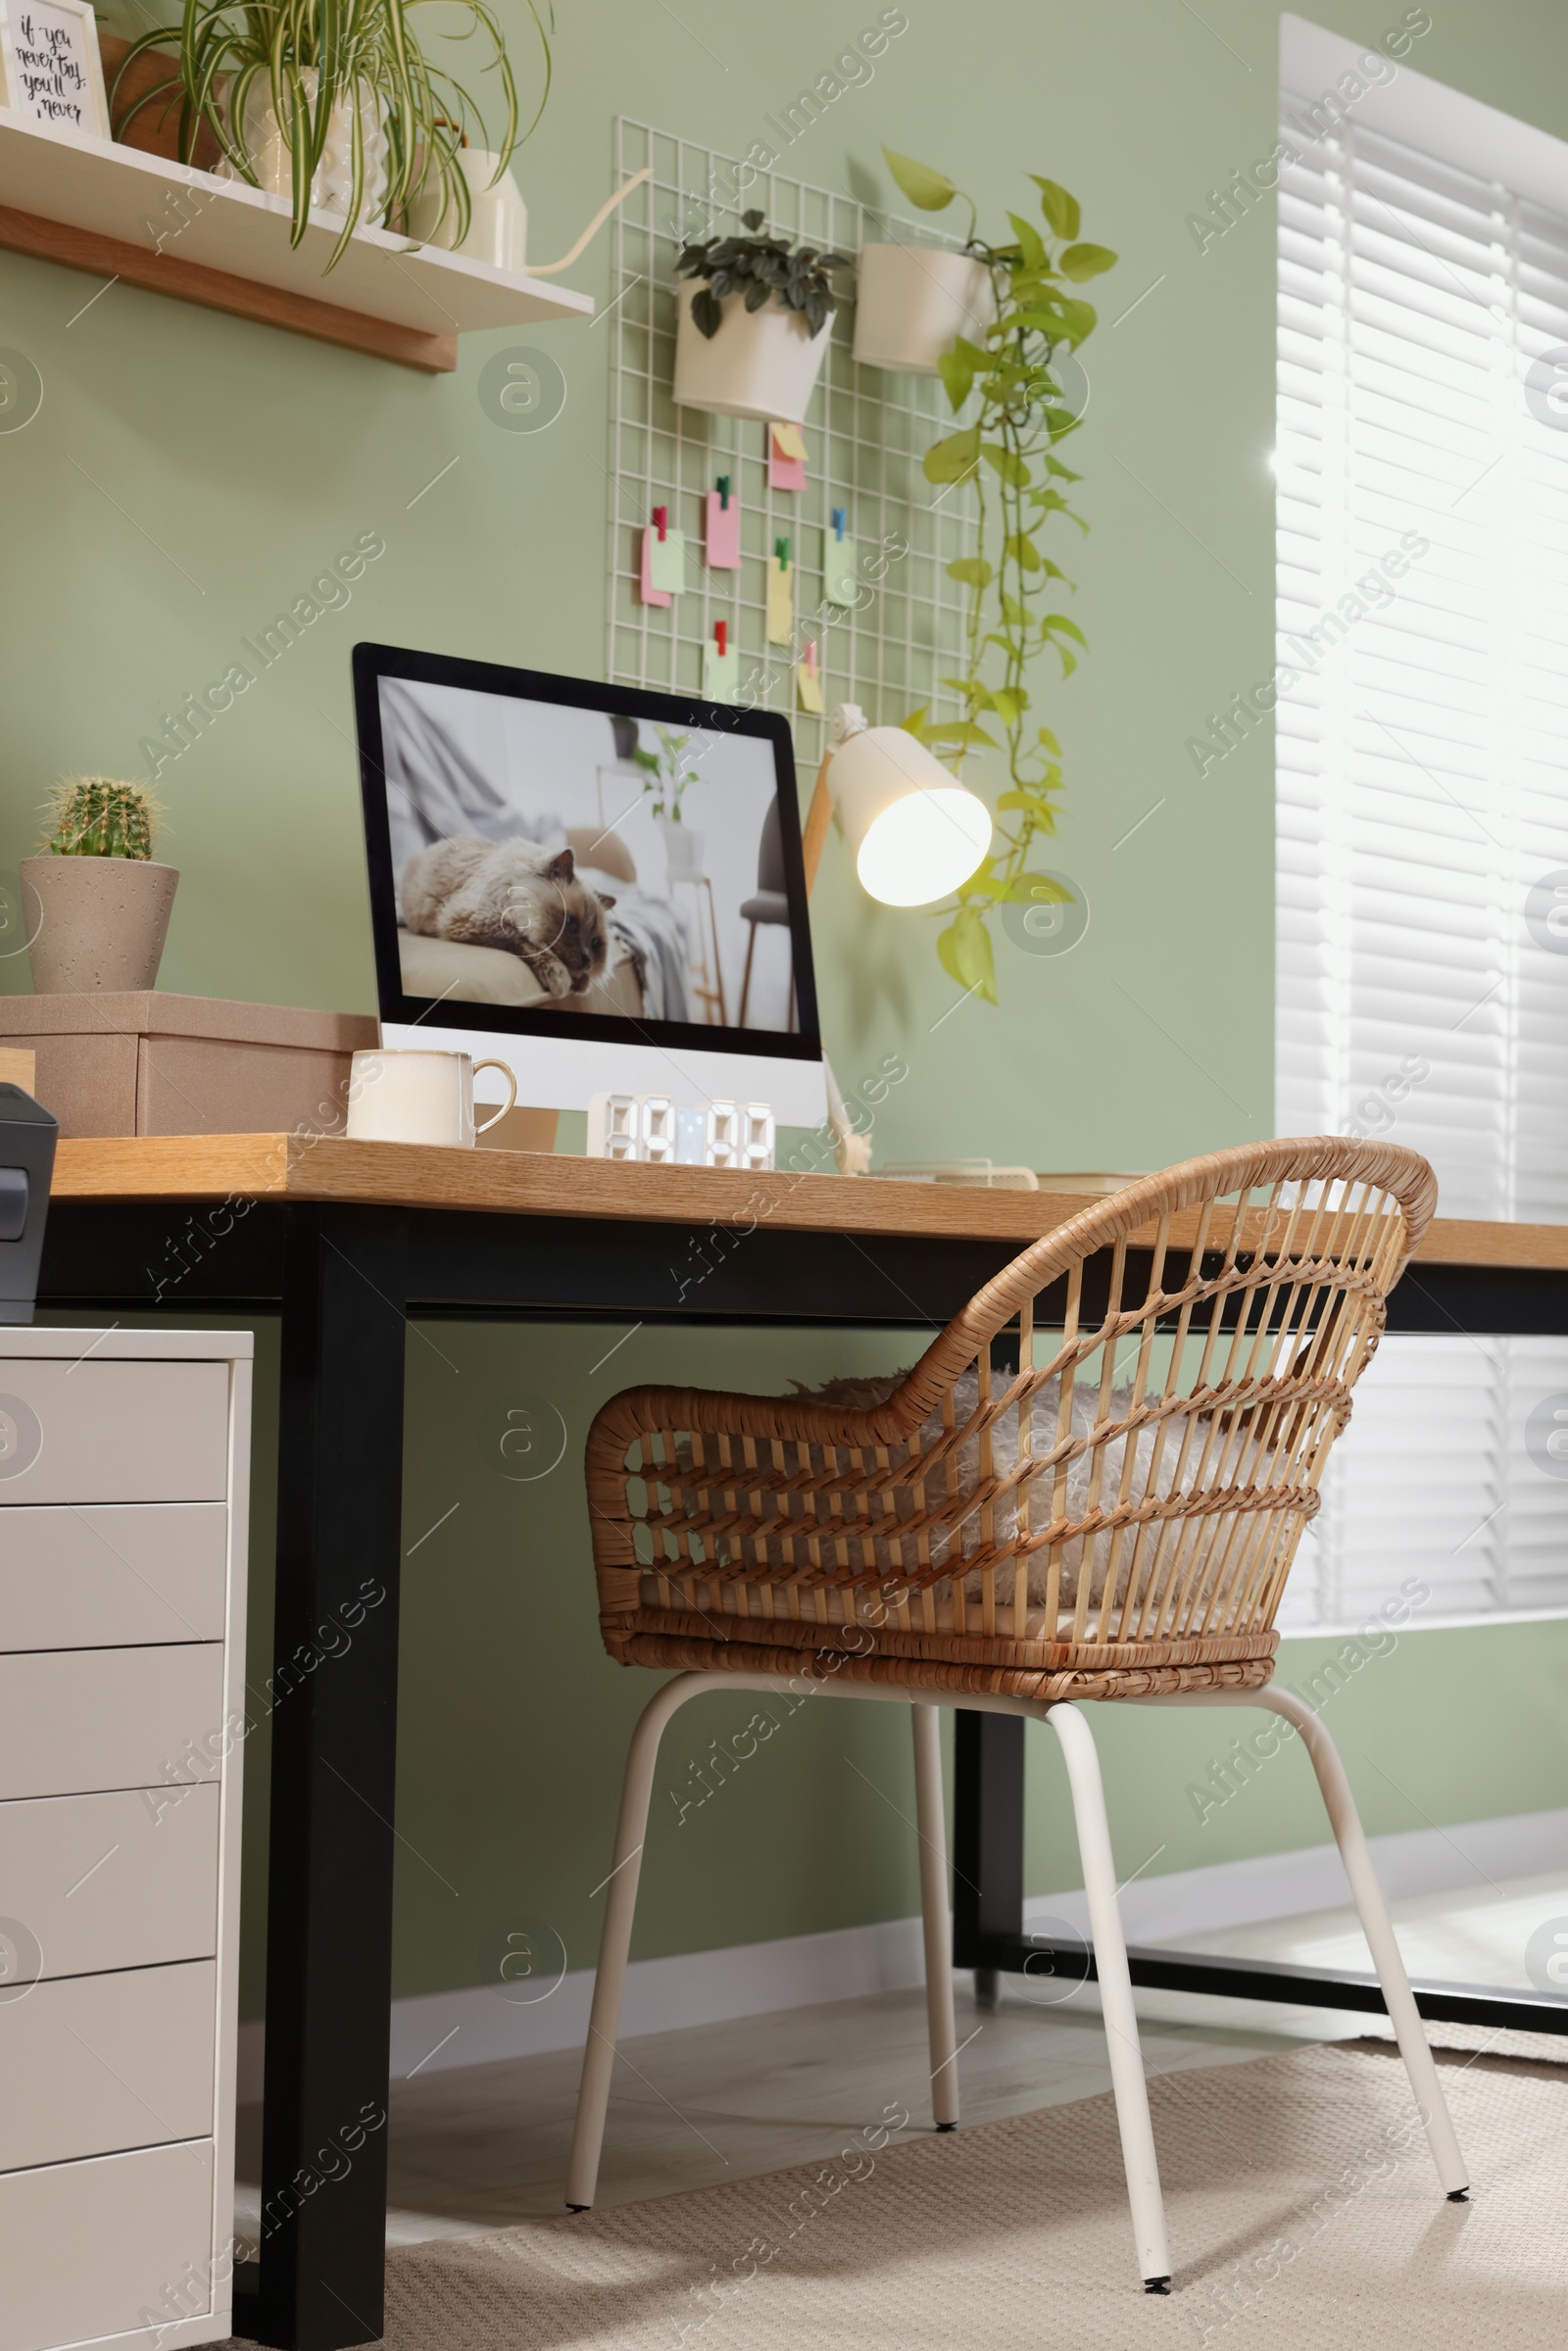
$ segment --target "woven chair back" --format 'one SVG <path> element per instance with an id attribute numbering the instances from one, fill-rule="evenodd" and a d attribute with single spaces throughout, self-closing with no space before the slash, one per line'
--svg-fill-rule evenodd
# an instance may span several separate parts
<path id="1" fill-rule="evenodd" d="M 1349 1419 L 1351 1392 L 1384 1330 L 1386 1299 L 1436 1206 L 1436 1180 L 1426 1160 L 1397 1146 L 1322 1138 L 1267 1142 L 1187 1162 L 1094 1204 L 1026 1249 L 968 1303 L 891 1392 L 776 1398 L 654 1388 L 626 1391 L 602 1410 L 589 1440 L 588 1474 L 604 1636 L 612 1655 L 651 1664 L 777 1665 L 823 1648 L 846 1652 L 858 1673 L 1050 1696 L 1094 1682 L 1100 1694 L 1268 1679 L 1280 1599 L 1333 1443 Z"/>

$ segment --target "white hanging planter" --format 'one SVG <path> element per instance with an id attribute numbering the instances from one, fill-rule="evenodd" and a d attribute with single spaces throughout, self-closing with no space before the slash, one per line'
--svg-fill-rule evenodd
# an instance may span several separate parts
<path id="1" fill-rule="evenodd" d="M 996 315 L 995 290 L 989 269 L 973 256 L 930 247 L 873 244 L 860 249 L 854 352 L 857 364 L 895 372 L 936 375 L 940 360 L 959 336 L 981 344 Z"/>
<path id="2" fill-rule="evenodd" d="M 461 243 L 457 241 L 458 215 L 455 205 L 446 204 L 443 219 L 444 193 L 438 182 L 421 191 L 410 206 L 409 232 L 422 242 L 458 252 L 517 275 L 526 272 L 527 208 L 510 169 L 494 183 L 498 158 L 495 153 L 477 148 L 462 148 L 456 160 L 469 189 L 470 224 Z"/>
<path id="3" fill-rule="evenodd" d="M 673 396 L 676 404 L 709 414 L 753 420 L 803 423 L 831 338 L 831 319 L 812 337 L 805 314 L 785 309 L 774 294 L 759 311 L 747 312 L 740 291 L 721 298 L 722 321 L 714 337 L 705 338 L 692 319 L 691 308 L 700 281 L 686 280 L 677 287 L 678 318 Z"/>

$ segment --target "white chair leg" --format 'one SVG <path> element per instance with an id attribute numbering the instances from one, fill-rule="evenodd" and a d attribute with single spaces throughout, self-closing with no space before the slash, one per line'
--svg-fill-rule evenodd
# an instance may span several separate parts
<path id="1" fill-rule="evenodd" d="M 1339 1753 L 1316 1712 L 1294 1693 L 1270 1688 L 1237 1694 L 1249 1704 L 1265 1706 L 1290 1722 L 1303 1740 L 1314 1769 L 1427 2137 L 1443 2188 L 1450 2201 L 1466 2200 L 1469 2173 L 1460 2152 L 1436 2067 Z"/>
<path id="2" fill-rule="evenodd" d="M 658 1690 L 638 1721 L 628 1751 L 611 1876 L 606 1884 L 607 1898 L 564 2199 L 570 2210 L 586 2210 L 594 2201 L 655 1767 L 663 1729 L 678 1707 L 705 1687 L 734 1682 L 732 1675 L 693 1673 L 676 1677 Z"/>
<path id="3" fill-rule="evenodd" d="M 1076 1705 L 1053 1705 L 1047 1719 L 1060 1742 L 1067 1768 L 1086 1892 L 1115 2102 L 1140 2270 L 1147 2292 L 1169 2292 L 1171 2271 L 1162 2202 L 1138 2029 L 1116 1894 L 1116 1880 L 1097 1751 L 1089 1725 Z"/>
<path id="4" fill-rule="evenodd" d="M 950 1931 L 948 1864 L 941 1755 L 939 1708 L 915 1702 L 911 1708 L 933 2111 L 938 2131 L 955 2130 L 960 2117 Z"/>

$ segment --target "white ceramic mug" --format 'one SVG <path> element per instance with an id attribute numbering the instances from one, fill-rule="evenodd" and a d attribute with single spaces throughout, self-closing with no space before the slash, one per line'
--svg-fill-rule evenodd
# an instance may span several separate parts
<path id="1" fill-rule="evenodd" d="M 473 1148 L 477 1135 L 493 1125 L 514 1105 L 516 1089 L 511 1066 L 499 1059 L 473 1060 L 467 1053 L 429 1049 L 380 1049 L 354 1053 L 347 1120 L 348 1139 Z M 507 1102 L 476 1129 L 473 1102 L 473 1081 L 476 1071 L 493 1068 L 503 1072 L 509 1089 Z"/>

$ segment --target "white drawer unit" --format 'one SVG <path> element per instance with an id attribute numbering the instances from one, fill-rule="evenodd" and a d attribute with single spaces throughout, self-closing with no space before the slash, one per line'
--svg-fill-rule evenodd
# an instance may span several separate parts
<path id="1" fill-rule="evenodd" d="M 172 1778 L 208 1777 L 186 1755 L 220 1732 L 225 1712 L 223 1641 L 166 1646 L 20 1652 L 0 1656 L 0 1800 L 154 1786 Z M 5 1521 L 0 1515 L 0 1544 L 5 1542 Z"/>
<path id="2" fill-rule="evenodd" d="M 0 2175 L 0 2351 L 35 2351 L 38 2344 L 135 2342 L 145 2351 L 160 2341 L 208 2341 L 228 2331 L 210 2318 L 215 2291 L 227 2298 L 229 2260 L 213 2261 L 212 2217 L 218 2167 L 214 2141 L 204 2138 L 117 2156 Z"/>
<path id="3" fill-rule="evenodd" d="M 13 1329 L 0 1330 L 0 2351 L 109 2351 L 222 2340 L 231 2332 L 240 1787 L 247 1719 L 243 1654 L 252 1342 L 249 1334 Z"/>
<path id="4" fill-rule="evenodd" d="M 217 1954 L 220 1788 L 212 1784 L 160 1791 L 134 1790 L 0 1803 L 0 1886 L 8 1915 L 26 1926 L 39 1953 L 26 1972 L 46 1980 L 85 1976 L 111 1970 L 153 1968 Z M 0 2040 L 12 2019 L 0 2003 Z"/>
<path id="5" fill-rule="evenodd" d="M 24 1507 L 9 1509 L 0 1528 L 0 1652 L 223 1640 L 229 1511 L 224 1501 Z"/>
<path id="6" fill-rule="evenodd" d="M 74 1505 L 103 1502 L 219 1500 L 226 1495 L 229 1386 L 226 1366 L 212 1362 L 147 1361 L 128 1379 L 122 1365 L 87 1349 L 96 1334 L 70 1333 L 74 1354 L 47 1361 L 15 1360 L 8 1334 L 0 1346 L 0 1506 L 45 1503 Z"/>

